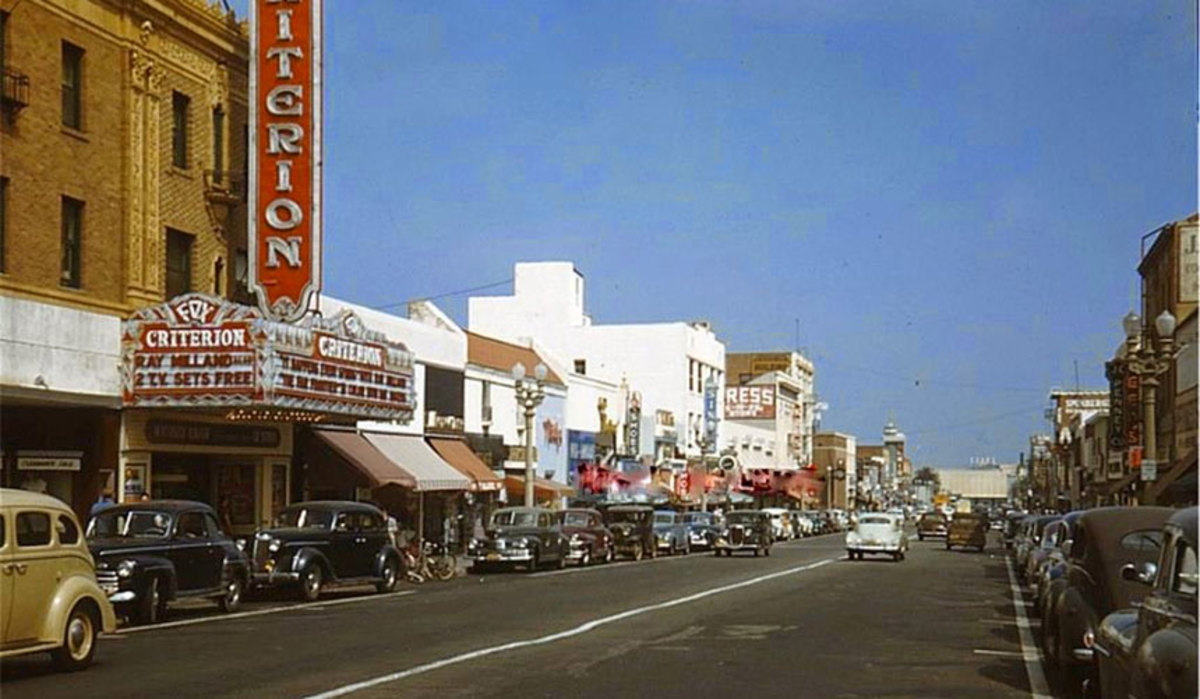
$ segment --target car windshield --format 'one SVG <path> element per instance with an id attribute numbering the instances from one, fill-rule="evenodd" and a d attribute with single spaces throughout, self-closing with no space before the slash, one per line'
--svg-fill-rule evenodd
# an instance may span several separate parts
<path id="1" fill-rule="evenodd" d="M 493 516 L 491 522 L 493 526 L 532 526 L 536 524 L 537 520 L 537 513 L 528 511 L 509 510 L 496 512 Z"/>
<path id="2" fill-rule="evenodd" d="M 655 523 L 662 524 L 667 524 L 674 523 L 675 519 L 674 514 L 668 514 L 656 513 L 654 519 Z"/>
<path id="3" fill-rule="evenodd" d="M 609 521 L 615 523 L 627 522 L 636 523 L 643 522 L 646 518 L 646 513 L 641 511 L 609 511 L 608 516 Z"/>
<path id="4" fill-rule="evenodd" d="M 862 525 L 885 525 L 892 524 L 892 520 L 888 517 L 872 516 L 867 516 L 860 519 L 859 524 Z"/>
<path id="5" fill-rule="evenodd" d="M 563 517 L 563 522 L 564 526 L 573 527 L 584 527 L 589 526 L 590 517 L 587 513 L 575 512 L 566 512 Z"/>
<path id="6" fill-rule="evenodd" d="M 684 516 L 684 521 L 688 523 L 704 524 L 708 524 L 712 522 L 712 515 L 707 513 L 689 513 Z"/>
<path id="7" fill-rule="evenodd" d="M 89 538 L 111 537 L 123 537 L 157 539 L 166 537 L 171 529 L 172 517 L 168 512 L 137 510 L 108 510 L 100 513 L 93 518 L 89 526 L 88 534 Z"/>
<path id="8" fill-rule="evenodd" d="M 758 517 L 758 513 L 748 512 L 732 512 L 727 515 L 726 519 L 729 524 L 748 524 L 757 521 Z"/>
<path id="9" fill-rule="evenodd" d="M 329 529 L 332 525 L 334 516 L 332 511 L 321 509 L 295 507 L 285 509 L 275 518 L 275 527 L 296 528 Z"/>
<path id="10" fill-rule="evenodd" d="M 921 523 L 929 522 L 942 523 L 946 520 L 942 515 L 938 514 L 924 514 L 921 518 Z"/>

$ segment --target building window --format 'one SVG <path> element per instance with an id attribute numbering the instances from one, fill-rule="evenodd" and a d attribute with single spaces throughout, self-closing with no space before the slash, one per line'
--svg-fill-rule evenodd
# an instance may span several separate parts
<path id="1" fill-rule="evenodd" d="M 64 196 L 62 200 L 61 213 L 62 239 L 62 250 L 60 283 L 64 286 L 75 288 L 81 288 L 81 264 L 83 212 L 84 202 Z"/>
<path id="2" fill-rule="evenodd" d="M 174 92 L 172 101 L 173 119 L 172 143 L 173 149 L 173 166 L 184 169 L 188 168 L 188 130 L 190 103 L 190 98 L 180 92 Z"/>
<path id="3" fill-rule="evenodd" d="M 213 169 L 213 182 L 219 183 L 223 180 L 224 156 L 225 114 L 221 106 L 217 106 L 212 109 L 213 151 L 212 157 Z"/>
<path id="4" fill-rule="evenodd" d="M 166 271 L 166 297 L 170 299 L 192 291 L 191 278 L 191 257 L 193 236 L 168 228 L 167 233 Z"/>
<path id="5" fill-rule="evenodd" d="M 0 177 L 0 273 L 5 272 L 5 254 L 7 225 L 6 221 L 7 203 L 8 178 Z"/>
<path id="6" fill-rule="evenodd" d="M 574 359 L 574 373 L 581 375 L 586 375 L 586 359 Z"/>
<path id="7" fill-rule="evenodd" d="M 688 371 L 689 375 L 689 381 L 688 385 L 689 389 L 689 392 L 695 392 L 695 381 L 696 361 L 689 359 L 689 367 Z"/>
<path id="8" fill-rule="evenodd" d="M 77 130 L 82 130 L 82 75 L 84 50 L 66 42 L 62 42 L 62 124 Z"/>
<path id="9" fill-rule="evenodd" d="M 214 261 L 213 278 L 213 293 L 217 296 L 221 296 L 224 282 L 225 263 L 223 259 L 219 257 Z"/>

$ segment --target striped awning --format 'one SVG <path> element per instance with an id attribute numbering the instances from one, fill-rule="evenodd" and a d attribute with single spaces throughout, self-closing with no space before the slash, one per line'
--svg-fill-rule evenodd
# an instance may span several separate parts
<path id="1" fill-rule="evenodd" d="M 372 445 L 403 470 L 412 475 L 415 480 L 414 490 L 419 492 L 434 491 L 466 491 L 472 488 L 473 483 L 471 479 L 457 470 L 440 457 L 425 441 L 421 436 L 413 436 L 364 432 L 363 435 Z"/>

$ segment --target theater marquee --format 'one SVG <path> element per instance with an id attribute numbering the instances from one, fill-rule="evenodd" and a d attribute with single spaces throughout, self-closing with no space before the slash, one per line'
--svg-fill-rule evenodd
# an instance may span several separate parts
<path id="1" fill-rule="evenodd" d="M 124 404 L 131 407 L 272 407 L 377 419 L 411 419 L 414 402 L 412 355 L 403 344 L 387 340 L 382 334 L 363 327 L 358 317 L 349 311 L 329 319 L 310 317 L 295 325 L 265 319 L 259 310 L 202 294 L 188 294 L 163 305 L 142 310 L 122 325 L 122 383 Z"/>
<path id="2" fill-rule="evenodd" d="M 322 4 L 321 0 L 251 0 L 250 139 L 249 207 L 250 287 L 258 296 L 260 306 L 273 320 L 296 321 L 306 314 L 321 286 L 321 220 Z"/>

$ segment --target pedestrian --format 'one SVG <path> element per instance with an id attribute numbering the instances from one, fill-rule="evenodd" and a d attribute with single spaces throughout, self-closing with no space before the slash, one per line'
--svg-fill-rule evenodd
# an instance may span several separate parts
<path id="1" fill-rule="evenodd" d="M 99 513 L 111 507 L 115 506 L 114 496 L 112 492 L 107 490 L 101 492 L 97 500 L 90 508 L 89 517 L 93 517 Z"/>

